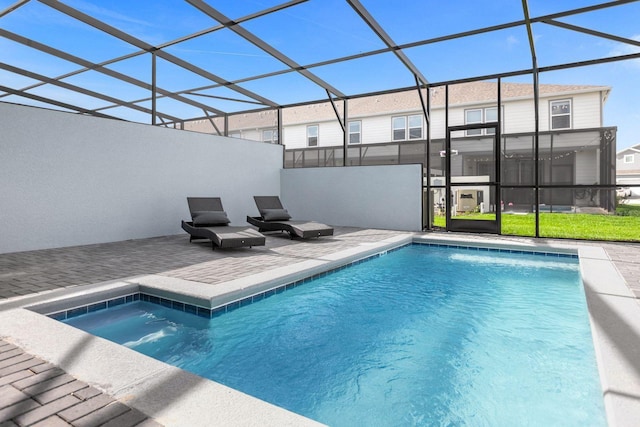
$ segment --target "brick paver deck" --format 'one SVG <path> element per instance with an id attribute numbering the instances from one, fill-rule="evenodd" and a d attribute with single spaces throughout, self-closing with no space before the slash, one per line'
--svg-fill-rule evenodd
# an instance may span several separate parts
<path id="1" fill-rule="evenodd" d="M 61 288 L 83 285 L 140 275 L 155 274 L 205 283 L 214 284 L 333 253 L 367 243 L 383 240 L 399 234 L 393 231 L 337 227 L 335 237 L 306 241 L 290 240 L 283 235 L 270 235 L 264 247 L 211 251 L 209 244 L 190 244 L 187 234 L 75 247 L 5 254 L 0 254 L 0 301 Z M 154 426 L 158 424 L 140 412 L 121 403 L 67 374 L 62 370 L 22 351 L 10 343 L 0 340 L 0 427 L 33 425 L 31 426 Z M 635 295 L 640 299 L 640 244 L 588 242 L 574 242 L 562 240 L 563 244 L 585 244 L 603 247 Z M 463 234 L 465 238 L 509 240 L 536 240 L 501 236 L 478 236 Z"/>
<path id="2" fill-rule="evenodd" d="M 121 403 L 67 374 L 62 370 L 38 358 L 24 352 L 20 348 L 0 339 L 0 427 L 17 426 L 34 426 L 43 427 L 72 426 L 80 427 L 99 426 L 130 427 L 134 426 L 147 427 L 161 426 L 142 413 Z"/>

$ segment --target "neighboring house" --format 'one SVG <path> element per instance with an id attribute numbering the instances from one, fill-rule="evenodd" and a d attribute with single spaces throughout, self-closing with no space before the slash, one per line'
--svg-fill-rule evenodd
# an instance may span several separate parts
<path id="1" fill-rule="evenodd" d="M 417 90 L 413 90 L 348 100 L 348 122 L 349 144 L 365 144 L 407 141 L 426 139 L 427 126 Z M 540 85 L 540 131 L 598 128 L 602 126 L 603 107 L 611 87 L 601 86 L 553 85 Z M 288 149 L 342 145 L 343 135 L 332 106 L 329 102 L 286 109 L 283 116 L 284 134 L 283 142 Z M 497 121 L 497 84 L 489 82 L 472 82 L 449 86 L 449 126 Z M 534 128 L 533 85 L 517 83 L 501 83 L 502 132 L 507 134 L 514 133 L 531 132 Z M 430 90 L 430 107 L 431 139 L 445 138 L 445 87 L 437 87 Z M 254 130 L 242 130 L 242 138 L 261 140 Z M 342 116 L 342 102 L 336 102 L 338 111 Z M 422 94 L 426 99 L 426 90 Z"/>
<path id="2" fill-rule="evenodd" d="M 640 196 L 640 143 L 631 147 L 629 147 L 618 152 L 616 156 L 616 182 L 618 186 L 625 187 L 631 187 L 632 194 L 636 196 Z"/>
<path id="3" fill-rule="evenodd" d="M 502 200 L 524 208 L 532 206 L 532 193 L 516 186 L 536 186 L 535 174 L 536 167 L 534 147 L 535 114 L 533 84 L 503 82 L 500 87 L 500 105 L 498 109 L 498 88 L 496 82 L 469 82 L 421 90 L 422 98 L 428 106 L 429 122 L 425 119 L 419 89 L 355 98 L 347 100 L 346 151 L 343 143 L 345 135 L 336 114 L 343 118 L 345 101 L 326 102 L 283 108 L 281 112 L 283 136 L 278 138 L 276 110 L 232 115 L 227 118 L 228 136 L 283 144 L 285 148 L 285 167 L 304 167 L 409 163 L 422 163 L 425 168 L 425 181 L 430 176 L 432 186 L 444 185 L 446 127 L 497 122 L 500 111 L 502 137 L 500 145 Z M 575 185 L 615 185 L 615 127 L 603 128 L 603 109 L 611 88 L 606 86 L 540 84 L 539 89 L 539 140 L 538 185 L 563 185 L 568 187 L 542 190 L 540 203 L 573 206 L 599 206 L 611 210 L 611 198 L 601 198 L 596 191 L 570 188 Z M 493 181 L 490 171 L 495 170 L 496 154 L 490 146 L 495 129 L 472 129 L 452 133 L 456 146 L 452 145 L 451 174 L 473 181 Z M 224 129 L 221 119 L 185 123 L 185 129 L 215 133 L 212 123 L 216 123 L 217 130 Z M 485 192 L 484 201 L 495 207 L 498 196 Z"/>

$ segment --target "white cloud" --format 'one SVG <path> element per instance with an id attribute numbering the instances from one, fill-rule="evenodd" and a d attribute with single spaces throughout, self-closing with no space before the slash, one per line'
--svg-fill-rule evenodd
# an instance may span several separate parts
<path id="1" fill-rule="evenodd" d="M 511 48 L 512 47 L 520 43 L 519 42 L 519 41 L 515 36 L 511 35 L 509 36 L 508 36 L 506 40 L 507 46 Z"/>
<path id="2" fill-rule="evenodd" d="M 609 52 L 609 56 L 620 56 L 632 54 L 640 53 L 640 47 L 626 43 L 616 43 Z M 636 67 L 640 67 L 640 59 L 635 59 L 624 63 L 632 64 Z M 631 37 L 630 39 L 640 42 L 640 34 Z"/>
<path id="3" fill-rule="evenodd" d="M 88 14 L 102 20 L 105 18 L 110 18 L 119 21 L 144 26 L 152 27 L 153 25 L 151 22 L 140 19 L 133 18 L 129 16 L 101 7 L 97 5 L 80 0 L 76 0 L 67 3 L 71 6 Z"/>

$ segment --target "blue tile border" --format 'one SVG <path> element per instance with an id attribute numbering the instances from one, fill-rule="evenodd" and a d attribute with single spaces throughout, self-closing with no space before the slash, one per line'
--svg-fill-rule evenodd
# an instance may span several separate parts
<path id="1" fill-rule="evenodd" d="M 273 288 L 211 309 L 147 294 L 142 292 L 130 294 L 103 301 L 96 302 L 85 306 L 75 307 L 69 309 L 47 314 L 47 316 L 56 320 L 63 321 L 71 318 L 128 303 L 138 301 L 143 301 L 210 319 L 262 300 L 269 297 L 292 289 L 300 285 L 342 270 L 352 266 L 364 263 L 412 245 L 486 252 L 497 252 L 518 255 L 533 255 L 549 257 L 578 259 L 578 254 L 524 250 L 484 247 L 465 245 L 424 242 L 413 242 L 380 252 L 329 270 L 292 282 L 288 282 Z"/>
<path id="2" fill-rule="evenodd" d="M 470 245 L 449 244 L 425 242 L 413 242 L 413 245 L 427 246 L 434 247 L 475 251 L 490 252 L 497 252 L 518 255 L 528 255 L 549 257 L 566 258 L 577 259 L 580 257 L 576 254 L 570 253 L 546 251 L 531 249 L 508 249 L 504 248 L 482 247 Z"/>

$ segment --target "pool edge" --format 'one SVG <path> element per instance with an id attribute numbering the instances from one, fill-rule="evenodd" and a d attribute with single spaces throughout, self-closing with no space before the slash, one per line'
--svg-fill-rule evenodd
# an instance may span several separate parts
<path id="1" fill-rule="evenodd" d="M 235 294 L 217 292 L 209 296 L 209 302 L 239 297 L 237 292 L 246 292 L 256 286 L 266 283 L 270 285 L 276 281 L 296 277 L 360 259 L 375 253 L 416 241 L 454 245 L 458 243 L 475 246 L 505 248 L 515 248 L 532 251 L 549 249 L 561 253 L 579 253 L 580 265 L 588 307 L 592 333 L 602 388 L 607 419 L 610 426 L 621 426 L 634 425 L 634 421 L 640 418 L 640 368 L 629 361 L 630 355 L 640 355 L 640 306 L 627 286 L 624 280 L 602 248 L 584 243 L 565 244 L 561 243 L 543 244 L 531 242 L 512 242 L 460 238 L 460 236 L 438 236 L 415 234 L 352 249 L 335 253 L 295 268 L 289 267 L 257 275 L 268 279 L 256 284 L 255 277 L 239 279 L 225 283 L 235 285 Z M 69 364 L 37 341 L 20 335 L 19 328 L 13 332 L 20 338 L 11 340 L 33 354 L 57 364 L 62 368 L 76 370 L 73 364 Z M 153 288 L 158 283 L 158 276 L 141 276 L 102 285 L 108 287 L 135 286 Z M 623 340 L 618 331 L 621 324 L 625 325 L 624 331 L 632 333 L 636 340 Z M 153 372 L 132 390 L 127 389 L 127 393 L 145 389 L 144 384 L 152 381 Z M 156 419 L 156 414 L 147 412 L 144 405 L 137 406 L 135 399 L 126 402 Z M 166 287 L 154 288 L 167 293 L 172 281 L 165 278 L 159 281 Z M 97 385 L 109 384 L 108 378 L 92 380 Z M 88 382 L 83 376 L 88 368 L 78 370 L 80 374 L 70 373 Z M 76 287 L 67 292 L 82 294 L 84 287 Z M 6 336 L 6 329 L 0 320 L 0 336 Z M 55 299 L 64 299 L 64 292 L 57 294 Z M 47 295 L 39 297 L 47 301 Z M 115 393 L 121 393 L 123 389 L 117 389 Z M 0 319 L 6 313 L 0 312 Z M 167 423 L 160 416 L 159 421 Z M 107 342 L 111 346 L 121 346 Z M 101 287 L 93 285 L 94 290 Z"/>

